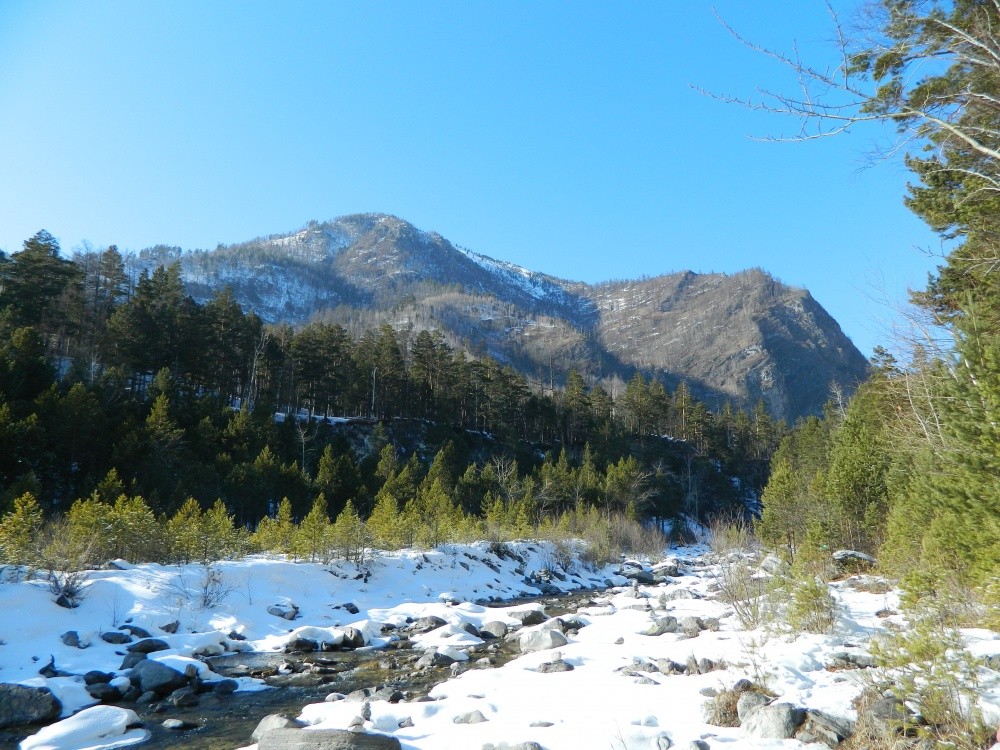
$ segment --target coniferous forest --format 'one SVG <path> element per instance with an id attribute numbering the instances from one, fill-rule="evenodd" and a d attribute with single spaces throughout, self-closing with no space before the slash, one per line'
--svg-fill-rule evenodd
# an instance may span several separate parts
<path id="1" fill-rule="evenodd" d="M 0 508 L 6 519 L 0 530 L 0 550 L 9 563 L 26 555 L 24 527 L 68 523 L 79 537 L 102 540 L 95 555 L 137 559 L 190 558 L 190 549 L 173 545 L 181 529 L 218 522 L 247 545 L 292 551 L 291 529 L 318 524 L 320 537 L 333 521 L 365 528 L 371 543 L 385 547 L 437 543 L 454 538 L 530 535 L 546 524 L 608 526 L 611 517 L 649 526 L 684 515 L 702 517 L 753 510 L 767 477 L 770 457 L 784 429 L 760 406 L 751 414 L 729 408 L 713 413 L 682 384 L 673 391 L 639 373 L 614 396 L 571 372 L 563 387 L 542 391 L 508 366 L 454 349 L 436 332 L 378 328 L 353 339 L 339 325 L 270 326 L 240 307 L 226 289 L 202 306 L 186 294 L 177 264 L 131 278 L 116 247 L 64 259 L 55 240 L 43 230 L 26 241 L 22 251 L 0 261 Z"/>

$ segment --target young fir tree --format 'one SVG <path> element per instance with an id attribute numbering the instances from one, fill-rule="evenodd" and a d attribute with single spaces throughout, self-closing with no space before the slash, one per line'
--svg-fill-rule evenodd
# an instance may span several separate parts
<path id="1" fill-rule="evenodd" d="M 38 538 L 43 522 L 43 513 L 33 494 L 27 493 L 15 499 L 12 510 L 0 520 L 0 564 L 17 566 L 29 566 L 33 564 Z"/>
<path id="2" fill-rule="evenodd" d="M 297 557 L 313 562 L 326 562 L 330 560 L 331 534 L 331 528 L 325 495 L 321 492 L 316 498 L 309 512 L 302 520 L 298 527 L 295 538 L 295 552 Z"/>

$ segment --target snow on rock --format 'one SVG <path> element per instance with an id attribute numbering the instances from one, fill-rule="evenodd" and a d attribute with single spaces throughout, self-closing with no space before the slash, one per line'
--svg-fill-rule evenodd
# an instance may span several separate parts
<path id="1" fill-rule="evenodd" d="M 100 705 L 83 710 L 71 717 L 48 726 L 21 742 L 19 750 L 104 750 L 138 744 L 147 740 L 150 735 L 148 731 L 137 726 L 141 723 L 137 714 L 132 710 L 114 706 Z"/>

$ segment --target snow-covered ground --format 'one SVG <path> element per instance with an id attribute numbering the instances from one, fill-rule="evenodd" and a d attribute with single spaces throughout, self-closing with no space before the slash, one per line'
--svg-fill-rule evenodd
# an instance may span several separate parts
<path id="1" fill-rule="evenodd" d="M 86 596 L 77 609 L 59 608 L 42 580 L 0 584 L 0 682 L 49 687 L 62 703 L 64 719 L 23 742 L 22 748 L 106 748 L 143 740 L 129 708 L 151 723 L 165 717 L 143 716 L 143 707 L 96 706 L 81 678 L 90 669 L 115 673 L 119 685 L 126 686 L 128 673 L 120 667 L 126 645 L 106 643 L 102 634 L 137 625 L 169 646 L 148 656 L 180 671 L 193 667 L 205 681 L 221 680 L 197 657 L 232 650 L 280 650 L 294 637 L 337 643 L 348 627 L 356 628 L 375 649 L 398 637 L 386 624 L 401 627 L 418 618 L 437 615 L 446 625 L 412 637 L 420 649 L 457 658 L 452 677 L 431 690 L 431 701 L 407 702 L 331 700 L 303 707 L 299 720 L 313 729 L 353 727 L 394 736 L 406 749 L 475 748 L 533 742 L 548 750 L 683 748 L 700 739 L 711 748 L 819 748 L 796 740 L 751 738 L 744 729 L 706 724 L 703 709 L 711 694 L 746 678 L 766 683 L 778 701 L 854 720 L 852 701 L 862 688 L 861 669 L 829 669 L 843 653 L 865 655 L 867 641 L 890 621 L 900 622 L 896 593 L 870 593 L 850 579 L 830 585 L 842 611 L 835 635 L 785 635 L 741 629 L 731 607 L 718 600 L 714 591 L 717 569 L 701 546 L 668 550 L 678 574 L 649 585 L 634 585 L 611 567 L 591 571 L 579 564 L 549 585 L 565 590 L 609 586 L 578 611 L 561 646 L 525 653 L 496 668 L 465 653 L 484 642 L 462 626 L 502 621 L 518 635 L 553 628 L 554 622 L 522 627 L 516 614 L 540 605 L 486 607 L 473 602 L 538 594 L 530 576 L 553 566 L 558 556 L 547 542 L 510 544 L 511 554 L 498 557 L 485 545 L 453 545 L 432 552 L 408 551 L 380 554 L 362 568 L 342 561 L 324 565 L 255 557 L 211 567 L 142 565 L 92 572 Z M 990 720 L 1000 720 L 1000 674 L 982 669 L 983 706 Z M 1000 654 L 1000 635 L 983 629 L 963 633 L 976 657 Z M 717 667 L 702 674 L 675 674 L 661 665 L 693 661 L 708 659 Z M 657 621 L 672 617 L 690 627 L 658 635 L 646 635 Z M 239 690 L 268 689 L 248 676 L 238 679 Z M 50 662 L 64 676 L 42 677 L 38 671 Z M 63 635 L 74 630 L 81 646 L 66 645 Z M 173 635 L 161 627 L 179 622 Z"/>

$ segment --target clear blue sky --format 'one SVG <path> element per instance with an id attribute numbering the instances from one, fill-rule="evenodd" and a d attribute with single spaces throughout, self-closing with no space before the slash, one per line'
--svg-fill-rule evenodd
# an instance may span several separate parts
<path id="1" fill-rule="evenodd" d="M 308 221 L 367 211 L 390 212 L 478 252 L 566 278 L 595 281 L 685 270 L 730 272 L 759 265 L 787 283 L 807 287 L 867 355 L 876 343 L 888 343 L 884 328 L 893 313 L 877 299 L 904 299 L 906 286 L 923 286 L 938 241 L 901 204 L 908 173 L 898 161 L 861 169 L 877 131 L 803 144 L 759 144 L 746 136 L 794 131 L 794 123 L 762 117 L 699 95 L 690 85 L 739 94 L 788 82 L 780 67 L 739 45 L 713 17 L 712 7 L 749 38 L 823 59 L 833 30 L 821 0 L 658 0 L 651 2 L 272 2 L 0 0 L 0 249 L 12 252 L 41 227 L 51 231 L 67 253 L 82 243 L 136 250 L 158 243 L 201 249 L 298 228 Z"/>

